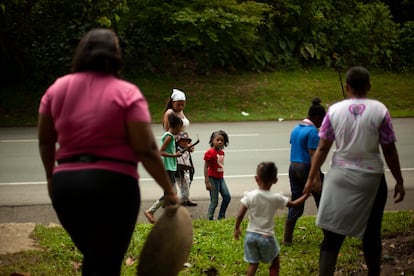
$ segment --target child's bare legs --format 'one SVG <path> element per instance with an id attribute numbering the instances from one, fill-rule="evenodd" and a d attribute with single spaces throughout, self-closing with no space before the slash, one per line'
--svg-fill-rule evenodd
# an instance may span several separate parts
<path id="1" fill-rule="evenodd" d="M 279 275 L 280 265 L 280 259 L 279 254 L 272 262 L 269 268 L 269 275 L 272 276 L 277 276 Z"/>
<path id="2" fill-rule="evenodd" d="M 147 210 L 144 213 L 145 217 L 147 218 L 150 223 L 154 224 L 155 222 L 154 213 L 162 206 L 163 202 L 163 197 L 161 197 L 161 198 L 154 202 L 152 206 Z"/>
<path id="3" fill-rule="evenodd" d="M 277 276 L 279 275 L 280 265 L 280 259 L 279 254 L 272 262 L 269 268 L 269 275 L 272 276 Z M 253 276 L 255 275 L 259 265 L 259 263 L 249 263 L 248 269 L 247 272 L 247 276 Z"/>
<path id="4" fill-rule="evenodd" d="M 259 265 L 259 263 L 249 263 L 248 269 L 247 272 L 247 276 L 253 276 L 255 275 Z"/>
<path id="5" fill-rule="evenodd" d="M 156 201 L 154 203 L 149 209 L 144 212 L 145 217 L 147 218 L 150 223 L 154 224 L 155 222 L 154 213 L 163 205 L 164 201 L 164 196 L 163 196 Z M 175 171 L 170 171 L 168 170 L 166 171 L 169 177 L 172 184 L 173 188 L 175 192 L 177 191 L 176 187 L 175 176 Z"/>

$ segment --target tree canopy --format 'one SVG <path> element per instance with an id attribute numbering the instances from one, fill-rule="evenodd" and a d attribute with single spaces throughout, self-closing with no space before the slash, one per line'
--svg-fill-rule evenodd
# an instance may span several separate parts
<path id="1" fill-rule="evenodd" d="M 409 11 L 414 9 L 414 1 L 404 0 L 395 1 L 361 0 L 277 0 L 247 1 L 225 0 L 168 0 L 81 0 L 77 1 L 65 0 L 1 0 L 0 5 L 0 41 L 1 83 L 27 80 L 45 82 L 69 71 L 73 51 L 82 35 L 93 27 L 105 27 L 114 29 L 119 35 L 124 53 L 124 71 L 181 74 L 207 74 L 216 70 L 233 71 L 237 70 L 266 71 L 303 66 L 347 66 L 356 64 L 388 70 L 406 70 L 414 67 L 414 16 Z"/>

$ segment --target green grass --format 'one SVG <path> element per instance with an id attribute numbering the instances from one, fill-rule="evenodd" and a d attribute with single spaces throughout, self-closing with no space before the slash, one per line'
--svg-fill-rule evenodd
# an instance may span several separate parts
<path id="1" fill-rule="evenodd" d="M 307 112 L 313 98 L 320 97 L 326 106 L 343 99 L 342 90 L 337 72 L 320 69 L 307 70 L 281 71 L 266 73 L 224 74 L 206 77 L 201 77 L 190 79 L 134 79 L 148 99 L 154 121 L 160 121 L 163 109 L 170 92 L 171 87 L 182 87 L 186 92 L 187 96 L 186 115 L 194 122 L 212 121 L 275 120 L 279 118 L 292 119 L 301 119 Z M 412 74 L 404 73 L 372 72 L 372 88 L 370 96 L 384 102 L 390 110 L 392 117 L 414 117 L 414 78 Z M 241 115 L 241 110 L 251 114 L 247 117 Z"/>
<path id="2" fill-rule="evenodd" d="M 306 115 L 312 99 L 317 96 L 321 98 L 326 107 L 343 98 L 338 74 L 335 70 L 317 69 L 306 69 L 260 73 L 224 74 L 211 75 L 207 77 L 183 77 L 177 78 L 162 76 L 158 77 L 154 76 L 147 77 L 139 76 L 125 78 L 139 86 L 149 102 L 151 114 L 154 122 L 160 122 L 163 109 L 173 87 L 178 87 L 186 91 L 187 99 L 186 114 L 192 122 L 242 121 L 275 120 L 279 118 L 292 119 L 300 119 Z M 389 109 L 393 117 L 414 117 L 414 78 L 412 73 L 373 72 L 371 72 L 372 86 L 370 96 L 384 102 Z M 35 125 L 39 100 L 46 86 L 38 86 L 34 88 L 26 85 L 19 84 L 13 87 L 4 87 L 0 89 L 0 126 Z M 242 116 L 241 111 L 249 112 L 249 116 Z M 344 82 L 344 73 L 341 78 Z"/>
<path id="3" fill-rule="evenodd" d="M 183 269 L 180 275 L 203 275 L 204 271 L 214 267 L 219 271 L 219 275 L 245 275 L 247 266 L 243 259 L 243 249 L 242 240 L 236 241 L 233 237 L 235 218 L 218 221 L 198 220 L 193 221 L 194 232 L 192 249 L 188 261 L 193 266 Z M 33 234 L 40 246 L 40 250 L 6 255 L 0 255 L 0 275 L 9 275 L 14 272 L 25 272 L 31 275 L 80 275 L 79 267 L 82 257 L 75 247 L 66 233 L 62 228 L 49 228 L 41 225 L 37 225 Z M 281 275 L 317 275 L 318 265 L 319 245 L 322 238 L 321 230 L 315 226 L 315 217 L 309 216 L 300 218 L 295 229 L 293 245 L 288 247 L 282 245 L 281 252 Z M 398 212 L 386 212 L 383 221 L 383 236 L 387 236 L 412 232 L 414 228 L 414 211 L 402 211 Z M 360 240 L 353 238 L 346 238 L 338 259 L 337 269 L 342 271 L 347 275 L 363 263 Z M 126 257 L 137 259 L 142 248 L 143 243 L 151 228 L 150 224 L 138 224 L 132 238 Z M 275 231 L 279 241 L 281 239 L 285 217 L 277 217 Z M 136 275 L 136 264 L 129 265 L 123 264 L 122 275 Z M 257 275 L 268 275 L 268 265 L 261 263 Z M 244 230 L 247 224 L 246 219 L 241 226 Z"/>

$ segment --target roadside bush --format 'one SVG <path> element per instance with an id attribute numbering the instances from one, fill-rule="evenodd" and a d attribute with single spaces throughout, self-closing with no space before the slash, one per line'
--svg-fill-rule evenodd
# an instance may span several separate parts
<path id="1" fill-rule="evenodd" d="M 393 69 L 393 59 L 398 53 L 394 51 L 398 44 L 398 25 L 392 21 L 392 18 L 388 7 L 381 3 L 374 3 L 364 4 L 357 2 L 354 8 L 354 13 L 341 16 L 339 23 L 341 27 L 342 34 L 337 39 L 335 50 L 343 59 L 343 63 L 347 65 L 358 64 L 373 67 L 388 69 Z"/>
<path id="2" fill-rule="evenodd" d="M 399 42 L 395 51 L 397 54 L 394 58 L 395 69 L 408 70 L 414 68 L 414 50 L 413 52 L 414 46 L 414 21 L 409 21 L 404 23 L 399 34 Z"/>
<path id="3" fill-rule="evenodd" d="M 259 37 L 258 28 L 264 24 L 263 14 L 270 11 L 270 6 L 252 1 L 240 3 L 234 0 L 210 1 L 194 0 L 190 2 L 173 1 L 173 4 L 152 2 L 144 4 L 140 1 L 134 1 L 132 10 L 141 11 L 134 17 L 130 17 L 132 23 L 128 26 L 125 38 L 128 43 L 127 56 L 136 63 L 155 71 L 168 71 L 178 73 L 187 72 L 191 74 L 197 73 L 208 74 L 212 68 L 244 68 L 254 51 L 253 46 Z"/>

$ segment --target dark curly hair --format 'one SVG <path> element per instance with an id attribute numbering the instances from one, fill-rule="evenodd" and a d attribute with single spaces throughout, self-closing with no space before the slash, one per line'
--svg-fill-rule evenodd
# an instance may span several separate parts
<path id="1" fill-rule="evenodd" d="M 168 115 L 168 119 L 169 125 L 171 129 L 174 129 L 181 126 L 181 127 L 183 126 L 183 122 L 182 119 L 175 115 L 175 114 L 172 113 Z"/>
<path id="2" fill-rule="evenodd" d="M 209 142 L 210 146 L 212 147 L 214 146 L 213 143 L 214 138 L 218 135 L 219 135 L 223 136 L 224 140 L 224 147 L 227 147 L 229 143 L 229 139 L 227 133 L 225 131 L 221 130 L 217 131 L 214 131 L 211 135 Z"/>
<path id="3" fill-rule="evenodd" d="M 109 29 L 97 28 L 99 29 L 94 29 L 85 34 L 77 46 L 72 62 L 72 72 L 77 72 L 92 71 L 115 75 L 118 76 L 121 68 L 121 51 L 118 38 L 114 31 Z"/>

